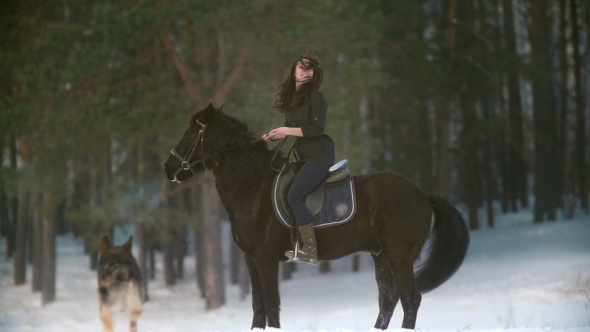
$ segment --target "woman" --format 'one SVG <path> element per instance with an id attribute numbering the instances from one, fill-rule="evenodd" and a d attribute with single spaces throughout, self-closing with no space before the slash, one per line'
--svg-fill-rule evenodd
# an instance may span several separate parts
<path id="1" fill-rule="evenodd" d="M 294 146 L 296 155 L 303 164 L 294 180 L 288 193 L 288 203 L 293 213 L 298 230 L 301 236 L 302 246 L 297 253 L 297 259 L 313 264 L 317 264 L 317 252 L 315 236 L 311 216 L 304 203 L 304 197 L 313 191 L 322 181 L 335 161 L 334 142 L 324 131 L 326 123 L 327 109 L 327 102 L 323 94 L 319 90 L 323 77 L 323 73 L 319 65 L 319 60 L 315 55 L 307 53 L 302 55 L 292 63 L 288 76 L 280 86 L 274 104 L 271 109 L 281 113 L 285 113 L 286 118 L 285 125 L 270 131 L 262 137 L 266 143 L 272 139 L 279 139 L 288 136 L 297 136 Z M 295 258 L 294 251 L 288 251 L 284 254 L 291 259 Z"/>

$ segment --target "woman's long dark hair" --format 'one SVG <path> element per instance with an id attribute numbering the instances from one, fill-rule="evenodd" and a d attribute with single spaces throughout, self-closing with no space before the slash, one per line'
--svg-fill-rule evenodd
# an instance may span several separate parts
<path id="1" fill-rule="evenodd" d="M 293 61 L 288 74 L 283 83 L 279 85 L 278 92 L 276 95 L 276 100 L 270 109 L 280 113 L 285 113 L 289 107 L 296 107 L 301 105 L 307 101 L 313 89 L 319 89 L 323 78 L 323 72 L 320 66 L 318 57 L 312 53 L 306 52 Z M 297 90 L 294 75 L 297 65 L 301 62 L 303 69 L 313 69 L 313 77 L 303 84 Z"/>

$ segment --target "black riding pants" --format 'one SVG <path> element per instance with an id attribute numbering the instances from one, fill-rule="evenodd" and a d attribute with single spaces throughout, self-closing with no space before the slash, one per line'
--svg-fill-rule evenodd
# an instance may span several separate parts
<path id="1" fill-rule="evenodd" d="M 311 223 L 312 217 L 306 207 L 304 201 L 305 196 L 312 192 L 321 182 L 328 173 L 329 167 L 308 160 L 301 168 L 295 178 L 289 190 L 287 198 L 290 207 L 293 213 L 298 226 L 302 226 Z"/>

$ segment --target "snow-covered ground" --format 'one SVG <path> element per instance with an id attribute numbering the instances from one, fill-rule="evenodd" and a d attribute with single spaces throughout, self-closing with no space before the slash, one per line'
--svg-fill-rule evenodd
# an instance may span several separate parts
<path id="1" fill-rule="evenodd" d="M 416 329 L 423 331 L 469 331 L 516 330 L 524 332 L 533 331 L 590 331 L 590 216 L 580 216 L 575 220 L 533 225 L 530 212 L 497 216 L 497 228 L 471 232 L 471 246 L 464 264 L 454 276 L 439 288 L 423 296 Z M 361 254 L 361 272 L 351 273 L 351 259 L 346 258 L 333 262 L 333 272 L 319 275 L 317 267 L 302 264 L 291 280 L 281 283 L 282 308 L 281 321 L 284 331 L 370 331 L 378 315 L 377 290 L 370 256 Z M 88 257 L 83 254 L 82 241 L 68 236 L 60 236 L 57 241 L 57 301 L 44 307 L 40 305 L 40 294 L 31 294 L 30 283 L 16 287 L 12 286 L 12 262 L 0 262 L 0 331 L 31 332 L 74 331 L 102 332 L 98 314 L 96 274 L 88 269 Z M 217 310 L 207 311 L 196 287 L 193 257 L 186 257 L 186 279 L 173 287 L 164 286 L 160 269 L 157 279 L 149 284 L 151 301 L 145 304 L 143 315 L 139 319 L 139 331 L 170 332 L 209 331 L 249 331 L 252 312 L 249 298 L 240 302 L 238 286 L 227 285 L 227 305 Z M 390 330 L 399 330 L 403 313 L 399 304 L 390 325 Z M 122 313 L 117 316 L 115 331 L 127 331 L 127 315 Z M 117 245 L 122 243 L 128 235 L 120 234 L 114 239 Z M 0 257 L 4 257 L 5 242 L 0 238 Z M 30 282 L 30 268 L 26 274 Z"/>

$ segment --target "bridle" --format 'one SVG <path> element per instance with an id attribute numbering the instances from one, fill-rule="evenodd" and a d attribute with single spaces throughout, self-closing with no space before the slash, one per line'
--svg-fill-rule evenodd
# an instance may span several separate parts
<path id="1" fill-rule="evenodd" d="M 198 119 L 194 121 L 201 126 L 201 127 L 196 138 L 193 142 L 190 148 L 184 157 L 179 154 L 173 147 L 171 150 L 171 154 L 181 161 L 181 168 L 185 170 L 190 170 L 195 176 L 195 172 L 192 168 L 199 163 L 203 163 L 203 167 L 208 170 L 204 160 L 236 148 L 260 141 L 263 141 L 260 139 L 255 139 L 243 144 L 238 145 L 234 146 L 222 151 L 216 152 L 210 155 L 194 161 L 190 162 L 197 147 L 200 142 L 201 147 L 201 151 L 204 151 L 204 137 L 206 125 L 201 123 Z M 285 140 L 279 145 L 273 158 L 273 160 L 280 149 Z"/>
<path id="2" fill-rule="evenodd" d="M 171 150 L 171 154 L 180 160 L 182 169 L 186 170 L 190 170 L 194 175 L 195 173 L 193 169 L 194 166 L 202 162 L 206 170 L 207 168 L 204 162 L 205 158 L 191 162 L 190 161 L 200 140 L 201 146 L 201 151 L 203 151 L 204 132 L 206 127 L 206 125 L 202 123 L 198 120 L 195 120 L 197 124 L 201 125 L 201 129 L 200 129 L 196 138 L 193 142 L 190 148 L 187 152 L 183 158 L 173 147 Z"/>

